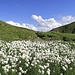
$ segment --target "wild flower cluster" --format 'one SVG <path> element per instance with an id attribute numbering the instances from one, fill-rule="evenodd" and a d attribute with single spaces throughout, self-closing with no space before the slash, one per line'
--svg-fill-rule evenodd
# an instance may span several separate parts
<path id="1" fill-rule="evenodd" d="M 75 44 L 74 42 L 70 42 L 69 44 L 69 42 L 57 41 L 34 41 L 36 42 L 28 41 L 14 41 L 10 42 L 0 41 L 0 75 L 74 75 L 75 73 Z"/>

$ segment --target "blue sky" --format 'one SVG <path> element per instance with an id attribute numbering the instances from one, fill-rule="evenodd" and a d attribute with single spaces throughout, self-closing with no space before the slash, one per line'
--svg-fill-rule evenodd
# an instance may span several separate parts
<path id="1" fill-rule="evenodd" d="M 29 24 L 34 26 L 41 30 L 41 29 L 45 29 L 43 28 L 47 26 L 40 25 L 42 24 L 40 23 L 42 20 L 43 24 L 46 22 L 49 24 L 53 25 L 51 24 L 53 23 L 50 23 L 52 20 L 54 23 L 54 20 L 59 23 L 61 22 L 59 22 L 63 17 L 67 18 L 65 17 L 69 18 L 69 16 L 72 21 L 71 22 L 75 20 L 75 0 L 0 0 L 0 20 L 7 21 L 11 21 L 16 22 L 21 24 L 24 23 L 29 25 Z M 67 22 L 65 23 L 60 23 L 62 24 L 66 24 Z M 48 30 L 51 29 L 53 28 L 48 28 Z M 40 19 L 41 17 L 41 21 Z M 39 18 L 39 22 L 38 20 Z M 49 21 L 49 23 L 47 22 Z M 61 26 L 60 24 L 59 26 Z"/>

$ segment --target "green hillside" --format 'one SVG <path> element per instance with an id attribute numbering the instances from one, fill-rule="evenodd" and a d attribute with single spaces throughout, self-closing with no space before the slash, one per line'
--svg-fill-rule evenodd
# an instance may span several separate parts
<path id="1" fill-rule="evenodd" d="M 56 30 L 56 29 L 53 30 L 49 32 L 35 32 L 35 31 L 24 28 L 13 26 L 6 23 L 2 21 L 0 21 L 0 40 L 10 41 L 17 40 L 47 40 L 45 41 L 54 40 L 58 40 L 71 41 L 75 41 L 75 34 L 71 34 L 74 33 L 75 33 L 75 29 L 74 26 L 75 28 L 75 23 L 73 23 L 69 24 L 69 25 L 65 30 L 64 26 L 62 27 L 57 28 L 57 30 L 60 30 L 59 32 L 55 32 Z M 63 34 L 62 32 L 61 34 L 62 30 L 64 30 Z"/>
<path id="2" fill-rule="evenodd" d="M 28 39 L 32 40 L 37 38 L 37 36 L 33 30 L 31 30 L 24 28 L 13 26 L 6 23 L 2 21 L 0 21 L 0 39 L 8 41 L 11 40 L 30 40 Z"/>
<path id="3" fill-rule="evenodd" d="M 54 29 L 50 31 L 52 31 L 64 33 L 75 33 L 75 22 L 68 24 Z"/>
<path id="4" fill-rule="evenodd" d="M 62 26 L 54 29 L 47 33 L 48 35 L 47 36 L 52 38 L 53 39 L 58 39 L 66 41 L 75 41 L 75 22 L 72 22 L 72 23 L 65 25 Z"/>

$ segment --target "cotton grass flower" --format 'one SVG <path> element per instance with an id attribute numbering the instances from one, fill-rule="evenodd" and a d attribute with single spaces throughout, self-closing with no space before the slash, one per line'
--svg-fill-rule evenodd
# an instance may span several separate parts
<path id="1" fill-rule="evenodd" d="M 61 67 L 64 71 L 64 72 L 68 71 L 66 72 L 69 73 L 68 70 L 72 70 L 73 73 L 73 67 L 75 67 L 75 48 L 70 47 L 73 45 L 75 45 L 75 43 L 70 42 L 72 43 L 70 44 L 69 42 L 57 41 L 35 41 L 33 42 L 29 40 L 30 41 L 26 41 L 22 40 L 23 41 L 14 41 L 10 42 L 0 41 L 0 70 L 1 68 L 0 72 L 1 74 L 4 73 L 8 75 L 9 72 L 14 73 L 14 72 L 19 75 L 25 74 L 30 75 L 29 73 L 32 73 L 32 71 L 37 71 L 35 72 L 39 74 L 40 73 L 42 75 L 42 74 L 44 75 L 45 73 L 45 72 L 49 75 L 52 73 L 54 75 L 55 72 L 57 75 L 57 71 L 60 71 L 59 67 L 60 69 Z M 59 73 L 62 75 L 62 72 Z M 59 70 L 56 70 L 57 69 Z"/>

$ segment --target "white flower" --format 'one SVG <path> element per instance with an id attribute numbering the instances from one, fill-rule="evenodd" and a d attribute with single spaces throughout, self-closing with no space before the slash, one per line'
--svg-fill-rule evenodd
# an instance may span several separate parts
<path id="1" fill-rule="evenodd" d="M 1 75 L 1 72 L 0 74 Z"/>
<path id="2" fill-rule="evenodd" d="M 62 73 L 59 75 L 64 75 Z"/>
<path id="3" fill-rule="evenodd" d="M 41 70 L 39 68 L 38 72 L 41 73 Z"/>
<path id="4" fill-rule="evenodd" d="M 62 68 L 65 72 L 67 70 L 66 67 L 62 66 Z"/>
<path id="5" fill-rule="evenodd" d="M 18 75 L 22 75 L 21 71 L 20 73 L 19 71 Z"/>
<path id="6" fill-rule="evenodd" d="M 30 65 L 27 63 L 24 64 L 28 67 Z"/>
<path id="7" fill-rule="evenodd" d="M 22 71 L 22 67 L 19 67 L 19 70 Z"/>
<path id="8" fill-rule="evenodd" d="M 47 74 L 50 75 L 50 69 L 48 67 L 47 72 Z"/>

